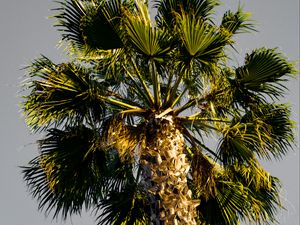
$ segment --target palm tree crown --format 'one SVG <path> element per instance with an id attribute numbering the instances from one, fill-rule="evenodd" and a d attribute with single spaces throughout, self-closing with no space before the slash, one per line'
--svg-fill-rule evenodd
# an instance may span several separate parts
<path id="1" fill-rule="evenodd" d="M 45 138 L 39 141 L 39 155 L 23 168 L 23 173 L 33 196 L 39 200 L 39 208 L 65 218 L 69 215 L 81 213 L 83 207 L 97 210 L 97 224 L 207 224 L 216 225 L 239 224 L 244 221 L 260 224 L 275 224 L 276 212 L 281 206 L 279 195 L 280 182 L 261 167 L 259 159 L 281 158 L 288 152 L 294 139 L 289 107 L 275 102 L 285 93 L 284 82 L 296 72 L 293 65 L 276 49 L 259 48 L 247 53 L 243 66 L 231 67 L 227 49 L 234 47 L 236 34 L 254 30 L 249 15 L 240 8 L 235 12 L 227 11 L 218 25 L 213 20 L 214 10 L 220 3 L 216 0 L 153 0 L 156 17 L 151 20 L 147 0 L 61 0 L 56 11 L 57 26 L 62 35 L 70 61 L 58 64 L 43 56 L 36 60 L 28 67 L 23 108 L 27 123 L 34 132 L 46 132 Z"/>

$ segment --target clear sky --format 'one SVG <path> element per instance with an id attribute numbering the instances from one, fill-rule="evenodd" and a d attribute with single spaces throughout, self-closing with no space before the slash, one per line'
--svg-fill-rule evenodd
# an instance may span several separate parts
<path id="1" fill-rule="evenodd" d="M 43 53 L 58 63 L 62 57 L 62 51 L 57 49 L 57 44 L 60 38 L 59 34 L 52 26 L 54 20 L 46 18 L 53 13 L 49 10 L 57 6 L 50 0 L 1 0 L 0 13 L 0 122 L 0 225 L 56 225 L 60 224 L 87 225 L 94 225 L 92 216 L 84 213 L 81 217 L 73 217 L 64 222 L 54 220 L 50 217 L 45 219 L 45 215 L 37 210 L 37 202 L 28 193 L 18 166 L 24 165 L 37 154 L 37 149 L 34 143 L 38 136 L 30 134 L 21 117 L 18 103 L 22 100 L 18 97 L 19 87 L 24 71 L 20 69 L 29 64 L 31 60 Z M 244 9 L 253 13 L 253 19 L 257 21 L 259 32 L 240 36 L 238 40 L 239 44 L 237 48 L 243 58 L 245 53 L 254 48 L 258 48 L 263 46 L 272 48 L 277 47 L 287 55 L 291 61 L 299 61 L 299 0 L 224 0 L 224 8 L 235 9 L 240 1 L 244 5 Z M 299 150 L 295 147 L 284 160 L 264 163 L 267 169 L 274 175 L 280 178 L 283 184 L 282 199 L 287 210 L 279 214 L 280 225 L 299 225 Z M 299 78 L 287 83 L 290 91 L 286 98 L 293 108 L 293 119 L 299 123 Z M 237 63 L 241 59 L 237 57 Z"/>

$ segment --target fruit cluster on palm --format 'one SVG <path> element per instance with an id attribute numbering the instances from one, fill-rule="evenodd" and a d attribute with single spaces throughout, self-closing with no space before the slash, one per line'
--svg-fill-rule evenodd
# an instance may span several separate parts
<path id="1" fill-rule="evenodd" d="M 289 118 L 289 109 L 286 105 L 274 103 L 285 93 L 284 81 L 295 73 L 294 66 L 275 49 L 258 48 L 246 55 L 243 66 L 231 67 L 227 50 L 234 47 L 234 38 L 236 34 L 253 30 L 248 14 L 239 9 L 235 12 L 229 11 L 224 14 L 220 24 L 213 23 L 214 8 L 220 4 L 217 0 L 157 0 L 153 1 L 157 13 L 154 19 L 150 18 L 148 2 L 140 0 L 62 0 L 56 14 L 58 28 L 61 32 L 70 61 L 57 64 L 44 56 L 34 61 L 28 68 L 28 78 L 24 86 L 27 92 L 22 106 L 29 126 L 34 132 L 46 132 L 45 138 L 39 141 L 39 155 L 23 168 L 23 173 L 33 196 L 39 200 L 39 208 L 65 218 L 69 215 L 80 213 L 83 208 L 96 210 L 98 224 L 209 224 L 213 225 L 238 224 L 243 220 L 259 224 L 273 224 L 276 220 L 276 210 L 281 207 L 279 195 L 279 181 L 262 168 L 258 159 L 281 158 L 288 151 L 293 140 L 293 124 Z"/>

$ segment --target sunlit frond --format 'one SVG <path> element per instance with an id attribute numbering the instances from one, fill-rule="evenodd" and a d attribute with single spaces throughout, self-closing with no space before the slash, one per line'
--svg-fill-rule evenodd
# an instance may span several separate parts
<path id="1" fill-rule="evenodd" d="M 35 129 L 46 128 L 53 123 L 58 124 L 65 122 L 72 124 L 80 124 L 85 120 L 89 121 L 91 118 L 93 122 L 100 121 L 105 114 L 107 108 L 104 103 L 99 97 L 107 94 L 109 84 L 105 81 L 99 82 L 91 75 L 89 70 L 72 63 L 62 64 L 55 64 L 48 59 L 44 57 L 37 60 L 28 68 L 29 78 L 30 80 L 24 84 L 24 88 L 27 88 L 31 91 L 29 95 L 25 97 L 25 101 L 23 104 L 25 114 L 28 125 Z"/>
<path id="2" fill-rule="evenodd" d="M 291 147 L 294 137 L 292 129 L 293 124 L 289 119 L 289 110 L 283 105 L 261 105 L 257 108 L 254 108 L 243 116 L 244 117 L 234 119 L 232 124 L 224 127 L 222 131 L 223 135 L 219 148 L 219 153 L 223 163 L 226 165 L 231 165 L 235 162 L 238 161 L 251 163 L 255 154 L 262 158 L 271 159 L 272 156 L 276 158 L 281 158 Z"/>
<path id="3" fill-rule="evenodd" d="M 216 186 L 215 181 L 215 176 L 219 166 L 215 166 L 212 160 L 208 157 L 201 153 L 199 149 L 195 151 L 194 150 L 194 154 L 192 158 L 191 168 L 191 172 L 193 181 L 194 189 L 194 193 L 197 197 L 198 198 L 202 197 L 207 198 L 214 195 L 216 190 L 215 189 Z"/>
<path id="4" fill-rule="evenodd" d="M 168 38 L 164 30 L 157 28 L 153 27 L 148 10 L 149 9 L 145 10 L 146 5 L 140 5 L 141 8 L 137 15 L 135 14 L 128 14 L 126 23 L 127 35 L 129 36 L 129 40 L 138 51 L 143 54 L 150 57 L 157 57 L 162 54 L 167 52 L 170 48 L 167 46 L 167 42 Z"/>
<path id="5" fill-rule="evenodd" d="M 250 19 L 251 14 L 247 12 L 244 12 L 240 6 L 236 12 L 229 11 L 226 11 L 222 19 L 222 21 L 220 27 L 222 30 L 223 28 L 225 32 L 229 32 L 232 35 L 240 33 L 242 33 L 250 31 L 255 31 L 254 26 L 251 20 Z"/>
<path id="6" fill-rule="evenodd" d="M 190 55 L 190 56 L 195 58 L 205 65 L 215 62 L 222 56 L 222 52 L 223 48 L 227 43 L 227 38 L 218 33 L 215 27 L 213 27 L 200 18 L 197 18 L 192 15 L 188 14 L 183 14 L 177 17 L 182 41 L 184 45 L 186 50 Z"/>
<path id="7" fill-rule="evenodd" d="M 290 120 L 290 108 L 283 104 L 274 105 L 276 104 L 264 104 L 266 105 L 261 105 L 256 108 L 254 108 L 242 117 L 241 121 L 245 122 L 254 121 L 256 124 L 256 130 L 255 130 L 258 140 L 256 141 L 260 143 L 257 147 L 253 143 L 252 149 L 261 157 L 265 159 L 271 159 L 272 156 L 278 159 L 282 158 L 292 147 L 294 140 L 294 131 L 293 133 L 294 122 Z M 265 127 L 263 128 L 259 126 Z"/>
<path id="8" fill-rule="evenodd" d="M 108 145 L 113 146 L 118 152 L 121 159 L 122 160 L 134 161 L 135 153 L 136 148 L 140 141 L 140 137 L 141 135 L 140 130 L 136 127 L 131 126 L 124 123 L 123 119 L 119 117 L 119 118 L 115 117 L 117 118 L 112 119 L 108 125 L 107 128 L 107 138 Z"/>

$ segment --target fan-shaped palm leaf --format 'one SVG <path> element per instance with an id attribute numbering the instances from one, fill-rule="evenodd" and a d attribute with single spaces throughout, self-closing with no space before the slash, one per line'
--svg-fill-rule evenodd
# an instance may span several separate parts
<path id="1" fill-rule="evenodd" d="M 131 183 L 127 184 L 120 190 L 111 191 L 107 197 L 108 198 L 103 199 L 98 206 L 98 210 L 102 211 L 101 215 L 98 217 L 99 225 L 132 225 L 141 225 L 148 224 L 150 220 L 150 210 L 148 205 L 147 207 L 147 195 L 139 190 L 137 185 L 132 179 Z"/>
<path id="2" fill-rule="evenodd" d="M 131 167 L 121 163 L 119 158 L 114 151 L 106 151 L 109 149 L 102 149 L 105 144 L 97 131 L 82 126 L 80 127 L 69 127 L 64 130 L 53 129 L 49 130 L 47 137 L 39 142 L 40 148 L 40 155 L 31 161 L 28 167 L 23 167 L 24 178 L 27 182 L 33 196 L 39 200 L 39 208 L 45 210 L 48 215 L 52 210 L 55 218 L 61 213 L 64 219 L 69 215 L 76 214 L 80 214 L 84 205 L 87 209 L 96 206 L 99 200 L 103 199 L 110 191 L 119 190 L 133 176 Z"/>
<path id="3" fill-rule="evenodd" d="M 287 61 L 286 58 L 275 49 L 268 49 L 262 48 L 255 50 L 251 53 L 246 56 L 245 61 L 245 65 L 236 69 L 236 79 L 237 87 L 242 90 L 251 91 L 260 94 L 264 93 L 272 97 L 273 96 L 275 97 L 282 96 L 283 92 L 286 88 L 286 87 L 282 85 L 282 81 L 286 81 L 287 77 L 295 73 L 294 65 Z"/>
<path id="4" fill-rule="evenodd" d="M 97 198 L 101 196 L 101 186 L 107 182 L 101 176 L 106 175 L 107 165 L 106 153 L 100 147 L 100 141 L 94 131 L 85 127 L 71 127 L 63 131 L 56 129 L 50 130 L 47 137 L 39 142 L 41 154 L 29 163 L 29 167 L 23 167 L 23 171 L 24 177 L 28 184 L 33 196 L 39 198 L 39 209 L 46 209 L 47 214 L 54 209 L 54 217 L 58 216 L 60 212 L 65 219 L 69 214 L 80 213 L 83 206 L 89 207 L 97 201 Z"/>
<path id="5" fill-rule="evenodd" d="M 182 41 L 187 51 L 191 57 L 194 57 L 202 63 L 207 64 L 214 62 L 222 56 L 222 52 L 223 48 L 227 43 L 227 38 L 219 34 L 215 28 L 208 24 L 204 22 L 201 18 L 197 18 L 188 14 L 183 14 L 178 17 L 179 28 L 181 35 Z"/>
<path id="6" fill-rule="evenodd" d="M 38 129 L 42 126 L 46 128 L 53 123 L 60 124 L 64 122 L 72 124 L 78 124 L 85 120 L 96 122 L 100 120 L 105 114 L 104 102 L 99 97 L 107 94 L 109 85 L 106 81 L 98 82 L 89 73 L 89 69 L 85 69 L 72 63 L 56 65 L 48 59 L 44 57 L 37 60 L 30 66 L 29 75 L 31 80 L 30 88 L 32 89 L 26 100 L 23 104 L 28 124 L 34 129 Z"/>
<path id="7" fill-rule="evenodd" d="M 156 17 L 155 18 L 159 26 L 173 28 L 175 24 L 176 13 L 184 13 L 182 12 L 189 13 L 195 16 L 195 18 L 205 20 L 210 19 L 211 14 L 213 13 L 213 9 L 220 4 L 218 0 L 182 0 L 178 1 L 172 0 L 156 0 L 154 5 L 158 12 Z"/>
<path id="8" fill-rule="evenodd" d="M 222 162 L 226 165 L 230 165 L 237 160 L 240 161 L 246 161 L 250 163 L 253 159 L 254 154 L 269 159 L 273 156 L 280 159 L 287 151 L 291 145 L 293 139 L 292 122 L 288 119 L 289 111 L 285 105 L 261 105 L 257 108 L 254 108 L 239 119 L 233 120 L 233 124 L 229 126 L 225 126 L 222 131 L 225 134 L 219 148 L 219 153 L 222 159 Z"/>
<path id="9" fill-rule="evenodd" d="M 134 16 L 129 16 L 127 20 L 126 29 L 127 27 L 127 32 L 129 36 L 129 40 L 138 51 L 147 56 L 152 57 L 158 57 L 164 53 L 166 53 L 169 49 L 163 42 L 167 43 L 166 42 L 167 37 L 165 32 L 162 30 L 155 28 L 152 27 L 150 23 L 146 24 L 144 22 L 141 18 Z"/>
<path id="10" fill-rule="evenodd" d="M 65 2 L 61 2 L 62 7 L 58 8 L 59 13 L 55 16 L 58 20 L 57 26 L 59 27 L 59 31 L 62 31 L 63 38 L 69 41 L 79 49 L 97 50 L 98 49 L 113 49 L 123 47 L 122 41 L 118 35 L 118 25 L 120 25 L 120 18 L 122 14 L 121 9 L 121 3 L 118 1 L 105 2 L 107 1 L 92 1 L 72 0 Z"/>
<path id="11" fill-rule="evenodd" d="M 226 11 L 222 19 L 222 21 L 220 27 L 221 29 L 225 29 L 225 31 L 230 33 L 233 34 L 241 33 L 255 30 L 253 25 L 250 20 L 250 13 L 245 12 L 239 7 L 237 11 L 235 13 L 229 10 L 230 11 Z"/>
<path id="12" fill-rule="evenodd" d="M 236 164 L 227 170 L 219 169 L 214 178 L 216 183 L 214 195 L 212 195 L 207 198 L 205 195 L 201 197 L 201 203 L 198 208 L 200 224 L 234 225 L 240 224 L 240 220 L 252 223 L 261 224 L 272 224 L 276 222 L 275 215 L 277 208 L 281 206 L 278 194 L 278 189 L 280 186 L 277 178 L 271 176 L 259 166 L 247 166 L 240 164 Z"/>

